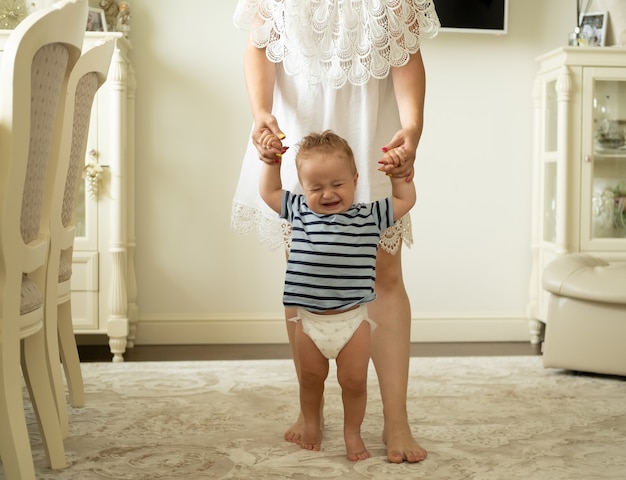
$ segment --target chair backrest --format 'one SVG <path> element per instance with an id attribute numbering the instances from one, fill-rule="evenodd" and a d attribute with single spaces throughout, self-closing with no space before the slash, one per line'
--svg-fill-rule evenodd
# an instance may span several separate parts
<path id="1" fill-rule="evenodd" d="M 41 270 L 46 265 L 49 233 L 49 213 L 51 194 L 47 187 L 49 176 L 55 171 L 62 126 L 62 111 L 65 105 L 66 89 L 70 73 L 81 53 L 88 7 L 88 0 L 63 0 L 50 7 L 39 10 L 26 17 L 10 35 L 5 46 L 0 67 L 0 279 L 2 290 L 5 283 L 29 273 Z M 42 289 L 46 273 L 42 271 L 38 283 Z"/>
<path id="2" fill-rule="evenodd" d="M 107 38 L 83 53 L 72 73 L 68 87 L 68 95 L 74 97 L 73 115 L 71 131 L 71 144 L 69 155 L 63 153 L 61 162 L 66 157 L 69 161 L 65 182 L 61 216 L 63 226 L 68 227 L 75 223 L 74 213 L 79 187 L 78 183 L 82 177 L 82 173 L 84 168 L 87 142 L 92 106 L 95 95 L 106 80 L 115 46 L 115 38 Z M 70 142 L 65 141 L 63 145 L 68 145 Z M 65 166 L 61 165 L 60 174 Z"/>
<path id="3" fill-rule="evenodd" d="M 88 0 L 64 0 L 35 12 L 23 20 L 9 36 L 5 45 L 0 66 L 0 371 L 1 394 L 0 407 L 0 452 L 5 478 L 35 479 L 28 432 L 24 416 L 21 382 L 17 382 L 21 363 L 24 367 L 24 378 L 29 388 L 50 468 L 63 468 L 66 464 L 61 431 L 48 374 L 48 361 L 41 336 L 35 336 L 45 325 L 43 296 L 45 289 L 49 243 L 49 212 L 52 191 L 48 188 L 49 179 L 55 171 L 62 128 L 62 112 L 65 105 L 66 88 L 71 71 L 80 55 L 84 37 L 88 7 Z"/>
<path id="4" fill-rule="evenodd" d="M 61 261 L 61 273 L 50 272 L 60 281 L 66 281 L 71 274 L 71 254 L 75 233 L 75 217 L 74 213 L 85 163 L 86 150 L 92 107 L 96 93 L 106 80 L 115 45 L 115 39 L 109 37 L 83 52 L 72 71 L 68 83 L 65 107 L 63 131 L 56 174 L 54 181 L 51 210 L 51 266 L 63 251 L 70 249 Z"/>

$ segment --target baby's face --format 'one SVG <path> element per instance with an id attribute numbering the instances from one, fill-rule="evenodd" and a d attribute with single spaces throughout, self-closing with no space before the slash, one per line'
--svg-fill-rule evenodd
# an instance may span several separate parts
<path id="1" fill-rule="evenodd" d="M 313 211 L 320 214 L 333 214 L 347 211 L 354 203 L 355 193 L 358 175 L 352 169 L 349 162 L 339 155 L 312 151 L 302 159 L 299 170 L 299 177 L 308 206 Z"/>

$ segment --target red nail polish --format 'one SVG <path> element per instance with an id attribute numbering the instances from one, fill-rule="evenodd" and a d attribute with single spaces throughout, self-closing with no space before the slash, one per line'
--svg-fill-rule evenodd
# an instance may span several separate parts
<path id="1" fill-rule="evenodd" d="M 385 153 L 386 153 L 388 152 L 388 148 L 386 147 L 382 147 L 382 151 Z"/>

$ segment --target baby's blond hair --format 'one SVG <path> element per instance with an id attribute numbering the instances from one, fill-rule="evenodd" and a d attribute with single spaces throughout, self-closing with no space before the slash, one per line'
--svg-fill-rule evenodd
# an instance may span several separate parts
<path id="1" fill-rule="evenodd" d="M 320 133 L 311 133 L 303 138 L 297 145 L 298 149 L 295 160 L 298 171 L 303 159 L 307 158 L 311 152 L 315 152 L 331 153 L 339 156 L 343 158 L 348 162 L 353 173 L 357 173 L 357 169 L 352 149 L 346 140 L 330 130 L 326 130 Z"/>

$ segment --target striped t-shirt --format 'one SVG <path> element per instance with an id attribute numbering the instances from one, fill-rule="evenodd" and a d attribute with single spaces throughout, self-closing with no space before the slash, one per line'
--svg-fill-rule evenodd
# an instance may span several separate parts
<path id="1" fill-rule="evenodd" d="M 353 205 L 348 211 L 337 214 L 316 214 L 307 205 L 304 196 L 283 191 L 281 218 L 285 219 L 292 224 L 292 243 L 287 264 L 283 301 L 284 305 L 301 307 L 313 312 L 348 309 L 353 306 L 370 302 L 375 299 L 374 287 L 376 254 L 381 232 L 394 224 L 391 197 L 373 203 Z"/>

